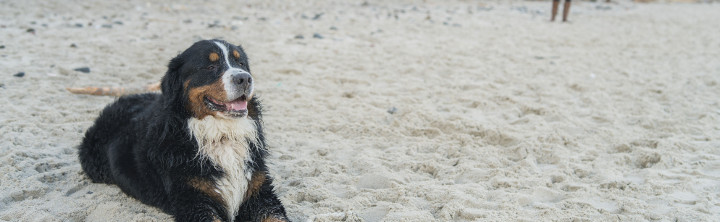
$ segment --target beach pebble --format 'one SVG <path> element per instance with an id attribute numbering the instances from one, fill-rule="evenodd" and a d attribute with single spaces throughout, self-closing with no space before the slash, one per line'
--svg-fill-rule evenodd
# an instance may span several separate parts
<path id="1" fill-rule="evenodd" d="M 314 33 L 313 36 L 313 38 L 321 39 L 325 38 L 323 36 L 318 33 Z"/>
<path id="2" fill-rule="evenodd" d="M 386 111 L 390 114 L 394 114 L 399 110 L 395 107 L 392 107 L 390 108 Z"/>
<path id="3" fill-rule="evenodd" d="M 74 43 L 73 43 L 69 46 L 72 48 L 77 48 L 77 45 Z"/>
<path id="4" fill-rule="evenodd" d="M 15 74 L 12 76 L 19 77 L 24 77 L 25 76 L 25 72 L 19 72 Z"/>
<path id="5" fill-rule="evenodd" d="M 104 24 L 100 26 L 103 28 L 112 28 L 112 25 L 110 24 Z"/>
<path id="6" fill-rule="evenodd" d="M 220 21 L 216 20 L 212 23 L 210 24 L 208 24 L 208 28 L 220 27 L 221 25 L 220 26 Z"/>
<path id="7" fill-rule="evenodd" d="M 294 37 L 296 39 L 304 39 L 304 36 L 299 34 Z"/>
<path id="8" fill-rule="evenodd" d="M 25 31 L 29 33 L 35 34 L 35 29 L 31 28 L 30 28 Z"/>
<path id="9" fill-rule="evenodd" d="M 86 73 L 90 73 L 90 68 L 88 67 L 82 67 L 73 69 L 75 71 Z"/>
<path id="10" fill-rule="evenodd" d="M 0 49 L 4 49 L 5 47 L 5 45 L 0 45 Z"/>
<path id="11" fill-rule="evenodd" d="M 81 23 L 78 23 L 74 24 L 75 27 L 82 28 L 84 25 Z"/>
<path id="12" fill-rule="evenodd" d="M 334 26 L 332 26 L 331 25 L 330 30 L 338 30 L 338 28 Z"/>
<path id="13" fill-rule="evenodd" d="M 317 20 L 321 18 L 324 14 L 325 13 L 317 13 L 319 14 L 315 14 L 315 16 L 311 19 L 313 20 Z"/>

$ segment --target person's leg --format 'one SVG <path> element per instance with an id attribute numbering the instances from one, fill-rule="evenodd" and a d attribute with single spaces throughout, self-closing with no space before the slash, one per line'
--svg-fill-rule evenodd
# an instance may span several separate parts
<path id="1" fill-rule="evenodd" d="M 564 5 L 563 16 L 563 22 L 566 22 L 567 20 L 568 15 L 569 13 L 571 2 L 571 0 L 566 0 Z"/>
<path id="2" fill-rule="evenodd" d="M 560 0 L 553 0 L 553 2 L 551 14 L 551 21 L 554 21 L 557 13 L 559 2 L 560 4 Z"/>

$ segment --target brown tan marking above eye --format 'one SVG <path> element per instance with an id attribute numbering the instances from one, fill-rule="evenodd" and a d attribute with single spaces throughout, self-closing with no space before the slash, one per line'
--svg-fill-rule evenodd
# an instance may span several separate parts
<path id="1" fill-rule="evenodd" d="M 233 51 L 233 55 L 235 58 L 239 58 L 240 56 L 239 52 L 236 50 Z"/>
<path id="2" fill-rule="evenodd" d="M 209 56 L 210 61 L 213 62 L 217 61 L 219 59 L 219 55 L 217 53 L 213 52 L 214 53 L 210 53 Z"/>

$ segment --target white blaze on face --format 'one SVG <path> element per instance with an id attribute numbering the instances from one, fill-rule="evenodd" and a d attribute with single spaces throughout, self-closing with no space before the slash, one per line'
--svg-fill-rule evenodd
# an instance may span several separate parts
<path id="1" fill-rule="evenodd" d="M 233 100 L 241 96 L 245 89 L 240 89 L 237 85 L 232 83 L 233 74 L 241 74 L 245 73 L 250 74 L 248 71 L 244 70 L 240 67 L 234 67 L 230 61 L 231 54 L 228 50 L 227 46 L 223 43 L 218 41 L 213 42 L 221 49 L 221 55 L 224 60 L 227 67 L 227 70 L 223 73 L 222 77 L 223 85 L 224 83 L 224 88 L 227 94 L 227 100 Z M 250 89 L 247 94 L 248 98 L 251 96 L 254 89 L 253 84 L 250 84 Z"/>

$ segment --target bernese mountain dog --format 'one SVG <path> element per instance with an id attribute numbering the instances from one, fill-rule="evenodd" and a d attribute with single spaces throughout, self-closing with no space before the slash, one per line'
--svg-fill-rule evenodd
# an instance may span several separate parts
<path id="1" fill-rule="evenodd" d="M 122 191 L 146 204 L 157 207 L 174 216 L 176 221 L 288 221 L 284 207 L 273 191 L 272 179 L 269 175 L 265 160 L 268 153 L 264 136 L 260 101 L 254 97 L 254 80 L 249 68 L 247 56 L 242 48 L 222 40 L 204 40 L 195 43 L 170 61 L 167 72 L 161 82 L 161 94 L 149 93 L 122 97 L 104 109 L 92 127 L 88 129 L 79 148 L 79 157 L 83 170 L 93 182 L 117 185 Z"/>

